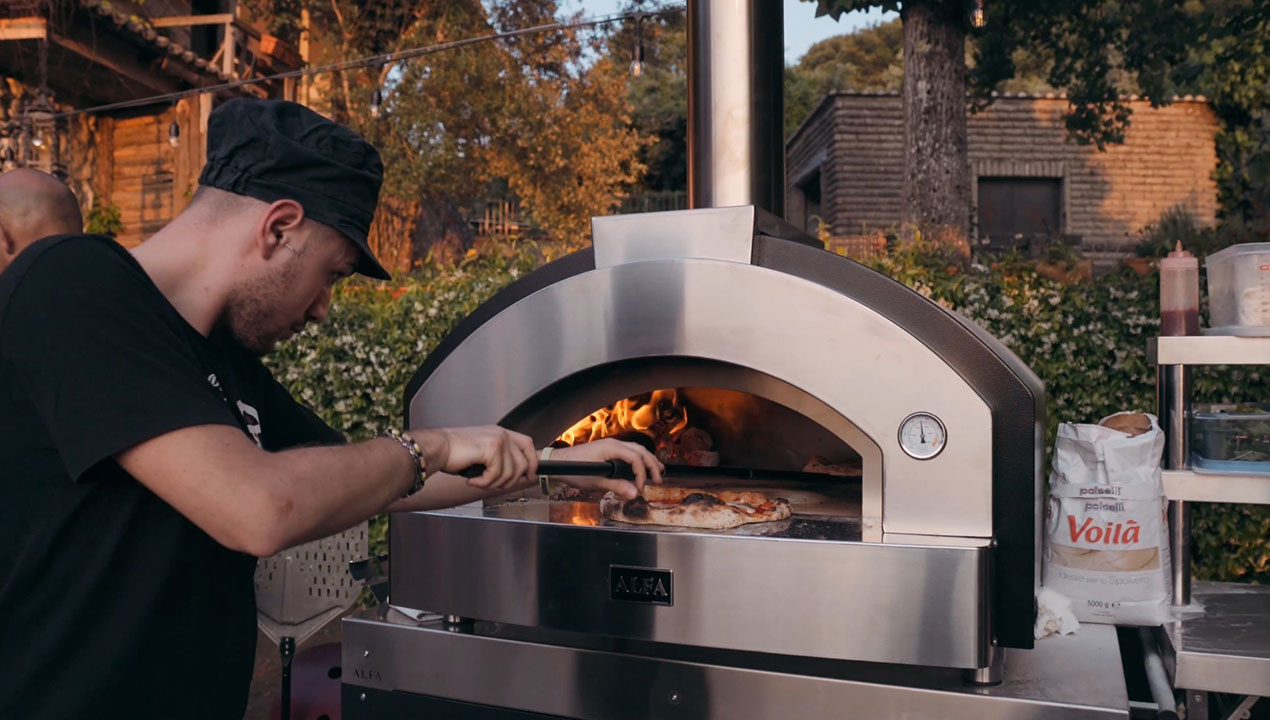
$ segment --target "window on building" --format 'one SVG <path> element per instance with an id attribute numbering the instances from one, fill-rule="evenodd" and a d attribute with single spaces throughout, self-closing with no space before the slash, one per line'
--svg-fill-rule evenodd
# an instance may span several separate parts
<path id="1" fill-rule="evenodd" d="M 821 171 L 817 169 L 796 187 L 802 199 L 802 214 L 797 219 L 804 230 L 813 234 L 817 231 L 819 223 L 828 221 L 822 216 L 821 201 Z"/>
<path id="2" fill-rule="evenodd" d="M 190 27 L 190 34 L 191 50 L 203 58 L 211 58 L 220 47 L 223 36 L 223 26 L 217 25 L 203 25 Z M 231 11 L 223 0 L 194 0 L 191 4 L 191 13 L 195 15 L 216 14 Z"/>
<path id="3" fill-rule="evenodd" d="M 1050 240 L 1062 234 L 1062 178 L 1006 177 L 983 177 L 978 180 L 978 236 L 981 241 L 986 240 L 989 247 L 1006 249 L 1026 245 L 1038 240 Z"/>

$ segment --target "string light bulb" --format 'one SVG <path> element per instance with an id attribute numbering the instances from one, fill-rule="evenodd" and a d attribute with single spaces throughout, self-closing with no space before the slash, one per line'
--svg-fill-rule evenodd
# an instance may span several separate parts
<path id="1" fill-rule="evenodd" d="M 633 48 L 633 59 L 630 65 L 630 72 L 633 77 L 641 77 L 645 69 L 645 49 L 643 39 L 642 27 L 645 16 L 645 12 L 639 11 L 634 14 L 635 24 L 635 38 Z"/>
<path id="2" fill-rule="evenodd" d="M 51 101 L 51 94 L 46 88 L 42 88 L 36 92 L 34 101 L 26 108 L 24 113 L 31 136 L 31 145 L 36 148 L 44 148 L 47 142 L 46 134 L 52 128 L 54 115 L 54 108 Z"/>
<path id="3" fill-rule="evenodd" d="M 983 0 L 976 0 L 975 6 L 972 12 L 972 25 L 976 28 L 983 28 L 986 24 L 986 18 L 984 8 Z"/>
<path id="4" fill-rule="evenodd" d="M 168 144 L 173 148 L 177 148 L 180 144 L 180 125 L 174 121 L 170 123 L 168 131 Z"/>
<path id="5" fill-rule="evenodd" d="M 382 91 L 377 87 L 372 94 L 370 104 L 370 113 L 372 118 L 379 118 L 382 112 Z"/>

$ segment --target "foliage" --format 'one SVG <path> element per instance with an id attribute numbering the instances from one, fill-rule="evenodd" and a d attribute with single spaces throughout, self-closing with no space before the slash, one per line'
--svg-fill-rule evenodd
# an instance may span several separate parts
<path id="1" fill-rule="evenodd" d="M 639 135 L 650 138 L 652 142 L 641 148 L 639 160 L 648 169 L 640 184 L 643 189 L 653 192 L 683 191 L 687 188 L 687 56 L 686 17 L 681 12 L 670 15 L 647 17 L 643 20 L 642 30 L 645 66 L 640 76 L 628 78 L 632 126 Z M 633 23 L 622 23 L 607 40 L 605 53 L 620 68 L 624 66 L 623 61 L 633 56 L 636 39 Z"/>
<path id="2" fill-rule="evenodd" d="M 1137 257 L 1161 258 L 1176 249 L 1178 242 L 1187 251 L 1201 258 L 1237 242 L 1247 241 L 1239 233 L 1227 228 L 1217 229 L 1200 226 L 1192 213 L 1182 206 L 1175 206 L 1165 211 L 1157 222 L 1142 229 L 1141 236 L 1134 249 Z"/>
<path id="3" fill-rule="evenodd" d="M 947 3 L 936 0 L 921 0 L 926 5 L 958 5 L 953 14 L 976 43 L 967 83 L 980 109 L 991 102 L 991 94 L 1017 75 L 1022 60 L 1025 67 L 1048 69 L 1046 83 L 1067 93 L 1071 106 L 1065 120 L 1070 135 L 1081 143 L 1122 143 L 1130 112 L 1122 100 L 1122 88 L 1130 81 L 1154 104 L 1167 103 L 1172 93 L 1171 73 L 1184 59 L 1187 40 L 1194 38 L 1193 20 L 1184 9 L 1185 0 L 1152 0 L 1126 4 L 1113 0 L 1075 0 L 1061 4 L 1039 0 L 997 0 L 986 5 L 986 24 L 981 28 L 971 28 L 971 3 L 965 0 Z M 819 4 L 819 13 L 839 17 L 845 12 L 873 7 L 903 12 L 902 4 L 893 0 L 804 0 Z M 1020 49 L 1034 54 L 1019 56 Z"/>
<path id="4" fill-rule="evenodd" d="M 504 285 L 532 268 L 534 260 L 529 246 L 519 246 L 509 259 L 494 251 L 481 256 L 474 253 L 452 269 L 427 265 L 394 288 L 365 281 L 351 281 L 336 287 L 326 323 L 310 326 L 267 358 L 267 365 L 300 401 L 314 408 L 327 422 L 355 440 L 371 437 L 389 427 L 399 425 L 405 385 L 422 360 L 453 326 Z"/>
<path id="5" fill-rule="evenodd" d="M 461 320 L 502 287 L 533 268 L 534 260 L 530 246 L 519 246 L 506 259 L 501 252 L 480 256 L 470 252 L 465 260 L 451 269 L 427 265 L 394 288 L 365 281 L 349 281 L 335 289 L 326 323 L 308 327 L 265 359 L 268 367 L 295 398 L 312 408 L 329 424 L 354 440 L 368 439 L 390 427 L 401 427 L 406 384 L 430 351 Z M 369 523 L 372 555 L 386 554 L 386 517 L 378 516 Z"/>
<path id="6" fill-rule="evenodd" d="M 811 46 L 798 63 L 787 67 L 785 73 L 785 135 L 789 138 L 828 92 L 847 90 L 867 92 L 882 91 L 899 91 L 903 76 L 902 50 L 903 46 L 902 28 L 899 19 L 823 40 Z"/>
<path id="7" fill-rule="evenodd" d="M 84 219 L 85 223 L 84 232 L 92 234 L 99 234 L 114 237 L 124 229 L 120 207 L 112 203 L 101 204 L 99 198 L 94 198 L 91 208 Z"/>
<path id="8" fill-rule="evenodd" d="M 1206 95 L 1221 124 L 1216 146 L 1220 162 L 1216 174 L 1223 224 L 1249 241 L 1270 241 L 1270 6 L 1258 0 L 1215 0 L 1204 3 L 1197 27 L 1197 37 L 1187 61 L 1177 72 L 1180 92 Z"/>
<path id="9" fill-rule="evenodd" d="M 1058 265 L 1068 270 L 1075 268 L 1078 262 L 1083 259 L 1079 249 L 1056 238 L 1046 245 L 1040 254 L 1042 262 Z"/>
<path id="10" fill-rule="evenodd" d="M 640 154 L 640 160 L 648 169 L 641 186 L 651 192 L 682 190 L 687 187 L 687 123 L 686 30 L 684 14 L 645 18 L 643 33 L 646 67 L 641 77 L 629 80 L 632 125 L 640 135 L 655 138 Z M 827 94 L 834 91 L 899 92 L 903 78 L 902 27 L 897 19 L 816 42 L 796 64 L 786 66 L 784 79 L 785 137 L 789 138 Z M 1023 48 L 1016 52 L 1017 77 L 1003 87 L 1012 92 L 1053 90 L 1043 81 L 1047 71 L 1041 58 Z M 607 56 L 622 60 L 632 55 L 635 38 L 630 22 L 616 30 L 606 42 Z"/>
<path id="11" fill-rule="evenodd" d="M 1140 277 L 1128 272 L 1084 284 L 1061 285 L 1038 275 L 1032 265 L 1008 257 L 993 268 L 974 263 L 967 272 L 948 273 L 947 248 L 918 243 L 878 261 L 876 267 L 933 300 L 968 317 L 1000 339 L 1047 384 L 1047 458 L 1052 451 L 1054 435 L 1060 422 L 1094 422 L 1114 412 L 1133 409 L 1154 412 L 1154 369 L 1146 360 L 1146 339 L 1158 331 L 1158 273 Z M 1270 507 L 1196 504 L 1193 513 L 1195 575 L 1202 579 L 1270 581 Z M 1195 368 L 1194 399 L 1198 402 L 1230 402 L 1270 398 L 1270 372 L 1257 367 L 1234 366 L 1218 368 Z"/>
<path id="12" fill-rule="evenodd" d="M 898 92 L 902 89 L 903 71 L 903 33 L 901 21 L 896 19 L 823 40 L 813 45 L 797 64 L 787 67 L 785 76 L 786 136 L 790 137 L 827 93 L 838 91 L 871 92 Z M 1000 84 L 1001 92 L 1046 93 L 1055 90 L 1046 80 L 1049 74 L 1049 64 L 1042 55 L 1026 47 L 1020 47 L 1013 52 L 1014 76 Z M 966 60 L 973 65 L 976 43 L 974 37 L 969 37 Z"/>
<path id="13" fill-rule="evenodd" d="M 1155 373 L 1145 357 L 1146 339 L 1158 331 L 1158 274 L 1142 278 L 1126 273 L 1086 284 L 1061 285 L 1038 275 L 1031 265 L 1011 257 L 990 268 L 977 264 L 950 273 L 962 259 L 943 246 L 922 240 L 875 262 L 875 267 L 934 300 L 969 317 L 999 338 L 1045 381 L 1048 393 L 1048 447 L 1060 422 L 1090 422 L 1123 409 L 1153 410 Z M 426 267 L 394 289 L 362 282 L 338 288 L 326 324 L 307 329 L 267 360 L 280 381 L 331 424 L 356 439 L 368 437 L 399 421 L 405 386 L 414 371 L 447 332 L 500 287 L 533 268 L 531 249 L 521 246 L 511 253 L 472 257 L 453 269 Z M 1195 572 L 1202 579 L 1270 581 L 1270 507 L 1196 504 L 1193 517 Z M 1227 402 L 1270 398 L 1270 374 L 1258 367 L 1197 368 L 1194 375 L 1195 401 Z M 385 551 L 383 519 L 371 524 L 375 552 Z"/>
<path id="14" fill-rule="evenodd" d="M 458 218 L 454 210 L 483 200 L 492 183 L 501 182 L 538 224 L 571 247 L 583 243 L 590 217 L 610 211 L 644 170 L 636 155 L 644 139 L 629 127 L 625 76 L 607 60 L 590 61 L 602 39 L 587 30 L 560 29 L 436 51 L 414 60 L 334 73 L 316 105 L 334 118 L 354 126 L 379 148 L 385 161 L 385 195 L 407 204 L 418 201 L 451 209 L 431 215 Z M 554 0 L 399 0 L 247 0 L 242 4 L 284 36 L 296 33 L 302 9 L 312 13 L 314 63 L 318 65 L 566 21 Z M 378 88 L 383 98 L 380 117 L 371 117 L 371 99 Z"/>

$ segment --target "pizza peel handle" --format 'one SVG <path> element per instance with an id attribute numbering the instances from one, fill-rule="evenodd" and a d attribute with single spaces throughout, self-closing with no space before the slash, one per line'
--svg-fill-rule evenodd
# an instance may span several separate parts
<path id="1" fill-rule="evenodd" d="M 606 461 L 593 462 L 579 461 L 563 461 L 549 460 L 540 462 L 538 468 L 538 474 L 553 476 L 586 476 L 616 478 L 634 480 L 635 476 L 632 466 L 628 463 L 615 459 Z M 485 465 L 474 465 L 460 472 L 459 475 L 466 478 L 473 478 L 481 476 L 485 471 Z"/>

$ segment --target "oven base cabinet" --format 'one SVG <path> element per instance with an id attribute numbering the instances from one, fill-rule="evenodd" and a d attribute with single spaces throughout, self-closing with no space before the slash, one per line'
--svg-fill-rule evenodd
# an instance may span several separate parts
<path id="1" fill-rule="evenodd" d="M 395 718 L 497 719 L 514 718 L 575 718 L 579 720 L 768 720 L 774 718 L 937 718 L 952 720 L 1129 718 L 1129 705 L 1115 630 L 1111 626 L 1085 625 L 1076 635 L 1048 638 L 1033 650 L 1005 649 L 1002 684 L 984 688 L 966 684 L 957 670 L 828 661 L 774 655 L 648 647 L 579 635 L 577 646 L 562 645 L 559 637 L 546 638 L 537 630 L 481 623 L 464 632 L 446 631 L 439 618 L 418 622 L 382 608 L 343 621 L 343 717 L 352 720 Z M 648 654 L 667 650 L 682 657 Z"/>

